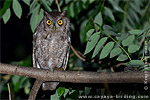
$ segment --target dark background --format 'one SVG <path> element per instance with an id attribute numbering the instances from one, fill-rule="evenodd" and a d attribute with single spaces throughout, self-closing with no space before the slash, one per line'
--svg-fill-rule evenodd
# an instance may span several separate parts
<path id="1" fill-rule="evenodd" d="M 6 63 L 10 63 L 12 61 L 19 61 L 26 58 L 28 56 L 32 54 L 32 33 L 29 24 L 29 16 L 27 16 L 28 14 L 28 9 L 25 10 L 24 8 L 28 8 L 27 5 L 26 6 L 23 2 L 21 3 L 23 10 L 23 11 L 21 19 L 18 19 L 15 15 L 11 8 L 11 17 L 7 24 L 4 24 L 3 20 L 2 19 L 0 20 L 1 24 L 1 55 L 1 62 Z M 3 1 L 0 1 L 1 5 L 3 5 Z"/>

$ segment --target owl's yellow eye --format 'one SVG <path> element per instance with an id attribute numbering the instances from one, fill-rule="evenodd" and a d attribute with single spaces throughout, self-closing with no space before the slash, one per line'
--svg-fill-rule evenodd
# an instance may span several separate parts
<path id="1" fill-rule="evenodd" d="M 63 23 L 62 19 L 61 21 L 60 19 L 57 23 L 59 24 L 57 25 L 62 25 Z"/>
<path id="2" fill-rule="evenodd" d="M 47 20 L 47 25 L 51 25 L 51 20 Z"/>

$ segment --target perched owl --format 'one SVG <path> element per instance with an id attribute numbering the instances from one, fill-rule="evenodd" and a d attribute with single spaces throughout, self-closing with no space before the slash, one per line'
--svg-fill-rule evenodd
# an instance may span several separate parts
<path id="1" fill-rule="evenodd" d="M 70 22 L 68 18 L 67 17 L 67 12 L 65 11 L 63 12 L 49 12 L 51 13 L 44 12 L 44 16 L 42 20 L 37 26 L 35 30 L 35 32 L 33 36 L 33 67 L 45 69 L 47 69 L 52 72 L 55 70 L 65 70 L 67 65 L 70 48 L 71 40 L 70 35 L 71 37 L 70 30 Z M 59 82 L 46 82 L 42 84 L 42 89 L 45 90 L 55 90 Z"/>

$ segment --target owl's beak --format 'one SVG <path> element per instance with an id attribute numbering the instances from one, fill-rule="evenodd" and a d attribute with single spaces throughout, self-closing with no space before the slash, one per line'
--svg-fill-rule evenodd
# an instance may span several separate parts
<path id="1" fill-rule="evenodd" d="M 54 24 L 53 29 L 55 32 L 56 30 L 56 26 Z"/>

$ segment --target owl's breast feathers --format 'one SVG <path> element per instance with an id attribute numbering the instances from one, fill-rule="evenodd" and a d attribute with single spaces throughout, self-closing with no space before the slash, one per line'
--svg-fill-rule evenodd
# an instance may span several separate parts
<path id="1" fill-rule="evenodd" d="M 40 41 L 37 37 L 34 42 L 35 42 L 39 44 L 33 47 L 36 48 L 34 52 L 35 52 L 35 59 L 38 61 L 36 61 L 38 65 L 36 66 L 40 66 L 40 68 L 46 69 L 63 68 L 65 71 L 67 64 L 70 48 L 70 37 L 69 34 L 66 38 L 66 36 L 51 36 L 46 39 L 41 39 Z"/>

